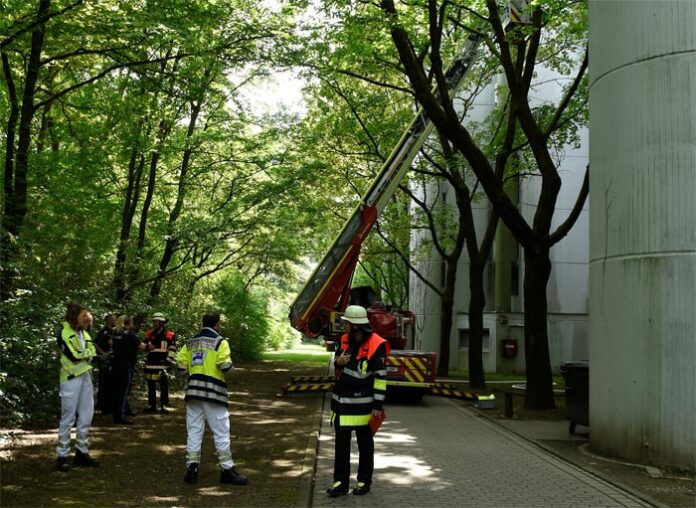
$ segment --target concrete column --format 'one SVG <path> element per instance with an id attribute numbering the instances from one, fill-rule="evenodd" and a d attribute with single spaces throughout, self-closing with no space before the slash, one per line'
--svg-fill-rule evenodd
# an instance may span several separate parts
<path id="1" fill-rule="evenodd" d="M 495 293 L 494 309 L 498 312 L 512 312 L 512 263 L 519 261 L 519 246 L 512 234 L 501 219 L 497 226 L 494 246 L 495 286 Z M 496 80 L 496 103 L 502 110 L 502 105 L 507 99 L 509 92 L 505 76 L 501 69 Z M 505 186 L 505 192 L 514 204 L 518 206 L 519 198 L 519 179 L 516 177 L 509 180 Z M 512 162 L 508 160 L 508 168 Z"/>
<path id="2" fill-rule="evenodd" d="M 598 451 L 631 460 L 696 470 L 696 17 L 696 3 L 692 0 L 589 0 L 590 51 L 590 423 L 591 447 Z"/>

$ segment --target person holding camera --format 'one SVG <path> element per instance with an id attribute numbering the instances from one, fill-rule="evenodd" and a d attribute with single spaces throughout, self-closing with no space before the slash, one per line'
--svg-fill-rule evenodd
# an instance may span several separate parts
<path id="1" fill-rule="evenodd" d="M 133 369 L 137 360 L 137 352 L 146 347 L 138 338 L 133 328 L 132 317 L 125 315 L 118 318 L 116 325 L 117 334 L 113 336 L 112 385 L 114 392 L 113 419 L 115 423 L 124 424 L 133 424 L 128 398 L 133 378 Z"/>
<path id="2" fill-rule="evenodd" d="M 359 463 L 357 477 L 357 484 L 352 491 L 354 495 L 364 495 L 370 491 L 374 466 L 374 446 L 373 435 L 370 423 L 371 418 L 383 419 L 383 407 L 386 391 L 386 358 L 390 351 L 389 343 L 373 331 L 368 319 L 366 308 L 356 305 L 346 307 L 342 320 L 345 332 L 335 354 L 334 364 L 337 377 L 331 400 L 331 417 L 335 432 L 334 483 L 326 491 L 329 497 L 337 497 L 348 493 L 350 473 L 350 447 L 352 432 L 356 432 L 359 454 Z"/>
<path id="3" fill-rule="evenodd" d="M 79 466 L 96 467 L 100 463 L 89 455 L 89 433 L 94 411 L 92 371 L 91 361 L 97 354 L 88 331 L 93 319 L 91 314 L 84 306 L 71 301 L 67 306 L 65 320 L 56 338 L 60 353 L 60 387 L 61 415 L 58 434 L 57 457 L 57 469 L 63 473 L 71 470 L 68 457 L 71 445 L 71 429 L 75 423 L 77 430 L 73 465 Z"/>

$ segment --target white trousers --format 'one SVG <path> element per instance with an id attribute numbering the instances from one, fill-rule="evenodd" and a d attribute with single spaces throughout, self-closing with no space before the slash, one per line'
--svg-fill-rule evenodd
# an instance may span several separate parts
<path id="1" fill-rule="evenodd" d="M 79 376 L 60 382 L 61 414 L 56 452 L 58 457 L 66 457 L 70 454 L 71 442 L 71 430 L 77 418 L 77 431 L 75 448 L 84 453 L 88 453 L 89 443 L 88 437 L 94 411 L 93 388 L 91 370 Z"/>
<path id="2" fill-rule="evenodd" d="M 213 434 L 215 446 L 218 456 L 220 467 L 224 469 L 228 469 L 234 466 L 230 445 L 230 428 L 229 413 L 226 407 L 219 404 L 197 400 L 189 400 L 187 404 L 187 456 L 186 461 L 187 465 L 200 462 L 202 444 L 206 421 Z"/>

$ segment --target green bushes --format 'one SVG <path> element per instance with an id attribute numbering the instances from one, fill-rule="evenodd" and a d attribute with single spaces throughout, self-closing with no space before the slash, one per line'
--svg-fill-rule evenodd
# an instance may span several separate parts
<path id="1" fill-rule="evenodd" d="M 264 352 L 268 350 L 277 350 L 292 347 L 297 340 L 297 333 L 290 328 L 284 313 L 284 308 L 276 310 L 276 314 L 283 313 L 275 320 L 271 309 L 271 298 L 265 290 L 252 290 L 248 287 L 240 274 L 231 274 L 221 281 L 214 292 L 214 298 L 223 317 L 221 334 L 229 339 L 232 353 L 233 361 L 251 361 L 261 359 Z"/>
<path id="2" fill-rule="evenodd" d="M 229 340 L 233 361 L 244 360 L 259 360 L 267 347 L 271 329 L 271 324 L 267 308 L 267 301 L 259 295 L 251 291 L 239 274 L 232 274 L 221 281 L 215 293 L 215 299 L 223 316 L 221 334 Z"/>
<path id="3" fill-rule="evenodd" d="M 168 298 L 155 305 L 145 303 L 146 297 L 136 297 L 122 308 L 109 301 L 108 295 L 93 289 L 74 291 L 69 295 L 57 296 L 45 290 L 25 291 L 15 298 L 2 303 L 0 310 L 0 421 L 1 427 L 56 424 L 60 414 L 59 385 L 59 353 L 55 339 L 55 332 L 63 320 L 65 305 L 70 298 L 82 303 L 92 311 L 95 318 L 93 336 L 102 326 L 104 313 L 142 315 L 148 327 L 152 313 L 156 311 L 167 315 L 171 329 L 176 333 L 179 347 L 201 329 L 201 316 L 209 309 L 218 310 L 223 316 L 221 334 L 230 340 L 233 361 L 251 361 L 261 359 L 264 352 L 270 349 L 278 350 L 291 347 L 296 340 L 297 334 L 288 326 L 283 303 L 276 303 L 273 311 L 278 317 L 274 320 L 269 310 L 273 301 L 280 302 L 282 298 L 263 289 L 250 289 L 241 274 L 228 272 L 225 276 L 200 287 L 195 297 L 188 299 L 176 292 L 176 286 L 169 286 L 166 294 Z M 177 376 L 173 386 L 183 386 L 183 378 Z"/>
<path id="4" fill-rule="evenodd" d="M 38 304 L 36 298 L 30 299 L 16 299 L 3 303 L 2 308 L 0 347 L 0 426 L 5 427 L 28 423 L 40 423 L 55 422 L 59 412 L 58 386 L 59 382 L 59 356 L 55 338 L 55 332 L 63 317 L 64 309 L 61 305 L 47 306 Z"/>

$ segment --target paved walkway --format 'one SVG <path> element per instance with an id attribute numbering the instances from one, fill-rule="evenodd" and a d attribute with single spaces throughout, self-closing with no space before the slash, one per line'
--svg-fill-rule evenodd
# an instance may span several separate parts
<path id="1" fill-rule="evenodd" d="M 386 405 L 387 419 L 375 439 L 375 469 L 372 491 L 365 497 L 349 495 L 330 500 L 324 490 L 332 483 L 333 461 L 333 432 L 328 419 L 328 410 L 323 414 L 312 507 L 376 506 L 405 508 L 450 507 L 629 507 L 652 506 L 644 501 L 554 456 L 487 420 L 458 402 L 426 396 L 420 405 Z M 352 483 L 357 470 L 357 446 L 353 437 L 352 467 Z"/>

